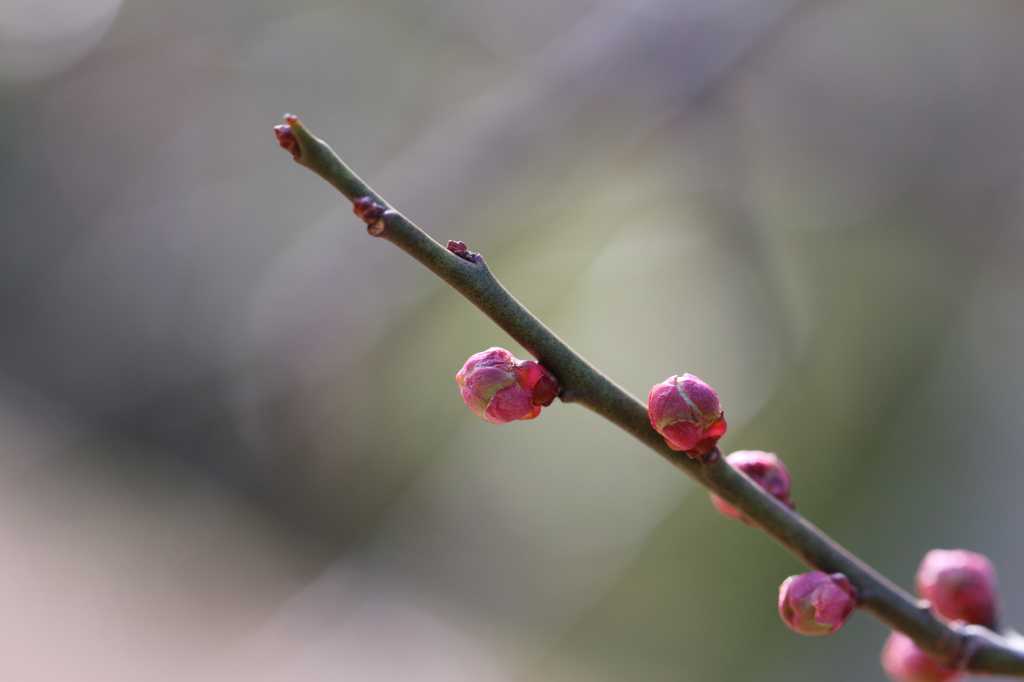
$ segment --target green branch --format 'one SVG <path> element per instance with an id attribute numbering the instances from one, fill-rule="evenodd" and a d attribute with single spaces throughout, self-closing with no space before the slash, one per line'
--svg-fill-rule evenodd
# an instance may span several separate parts
<path id="1" fill-rule="evenodd" d="M 670 449 L 650 424 L 646 406 L 592 366 L 530 312 L 501 285 L 478 254 L 467 259 L 452 253 L 391 207 L 342 162 L 329 146 L 311 134 L 296 116 L 287 115 L 286 124 L 275 129 L 280 144 L 293 154 L 296 161 L 322 177 L 355 204 L 356 213 L 367 222 L 369 234 L 388 240 L 412 256 L 475 305 L 557 377 L 564 389 L 561 400 L 582 405 L 622 428 L 752 520 L 754 524 L 807 565 L 827 573 L 843 573 L 858 590 L 861 608 L 889 627 L 909 635 L 920 648 L 967 671 L 1024 676 L 1024 649 L 1014 640 L 979 626 L 951 627 L 933 616 L 930 610 L 758 486 L 744 474 L 728 464 L 716 448 L 704 462 Z"/>

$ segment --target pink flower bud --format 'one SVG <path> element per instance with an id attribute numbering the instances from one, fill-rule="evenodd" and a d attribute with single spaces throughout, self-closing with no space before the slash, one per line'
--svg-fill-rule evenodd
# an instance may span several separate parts
<path id="1" fill-rule="evenodd" d="M 791 479 L 787 469 L 775 454 L 761 451 L 738 451 L 731 454 L 726 458 L 729 464 L 742 471 L 775 498 L 792 509 L 794 505 L 790 498 Z M 741 520 L 748 524 L 752 523 L 747 517 L 712 492 L 711 499 L 716 509 L 728 517 Z"/>
<path id="2" fill-rule="evenodd" d="M 832 634 L 838 630 L 857 605 L 856 592 L 844 574 L 838 573 L 829 575 L 819 571 L 788 577 L 779 588 L 779 611 L 784 622 L 792 629 L 801 634 L 818 636 Z"/>
<path id="3" fill-rule="evenodd" d="M 673 376 L 652 388 L 648 400 L 649 418 L 654 429 L 664 437 L 670 448 L 685 452 L 688 456 L 696 458 L 709 452 L 725 432 L 727 426 L 717 394 L 709 385 L 693 375 L 685 374 L 681 377 Z"/>
<path id="4" fill-rule="evenodd" d="M 933 611 L 946 618 L 994 628 L 998 618 L 998 590 L 995 569 L 985 556 L 963 550 L 935 550 L 927 552 L 918 570 L 915 581 L 918 594 L 931 602 Z"/>
<path id="5" fill-rule="evenodd" d="M 899 632 L 892 632 L 884 645 L 881 656 L 881 662 L 884 670 L 894 682 L 942 682 L 960 678 L 960 674 L 957 670 L 944 666 L 916 646 L 909 636 Z"/>
<path id="6" fill-rule="evenodd" d="M 559 385 L 554 375 L 534 361 L 520 361 L 505 349 L 494 347 L 470 357 L 456 376 L 463 400 L 475 415 L 491 423 L 500 424 L 521 419 L 531 419 L 539 415 L 542 407 L 550 405 L 559 392 Z"/>

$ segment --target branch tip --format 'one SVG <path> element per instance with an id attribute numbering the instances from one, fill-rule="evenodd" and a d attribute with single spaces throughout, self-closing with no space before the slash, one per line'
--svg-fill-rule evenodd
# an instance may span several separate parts
<path id="1" fill-rule="evenodd" d="M 298 163 L 301 153 L 301 147 L 290 125 L 285 124 L 274 127 L 274 132 L 280 146 L 287 151 L 292 154 L 294 160 Z M 292 119 L 297 122 L 297 117 L 286 115 L 286 120 Z"/>

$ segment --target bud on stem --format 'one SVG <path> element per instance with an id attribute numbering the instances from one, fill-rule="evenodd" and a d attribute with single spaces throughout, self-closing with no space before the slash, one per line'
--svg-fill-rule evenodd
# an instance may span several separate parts
<path id="1" fill-rule="evenodd" d="M 497 424 L 518 420 L 531 419 L 539 415 L 542 407 L 550 405 L 558 394 L 560 389 L 557 379 L 546 369 L 534 361 L 520 361 L 504 348 L 493 347 L 469 358 L 456 376 L 463 400 L 473 413 L 482 419 Z"/>
<path id="2" fill-rule="evenodd" d="M 816 636 L 828 635 L 837 631 L 857 606 L 856 591 L 842 573 L 826 574 L 822 570 L 788 577 L 779 588 L 779 612 L 784 622 L 792 629 L 801 634 Z"/>
<path id="3" fill-rule="evenodd" d="M 882 667 L 894 682 L 947 682 L 962 677 L 958 671 L 943 665 L 916 646 L 910 637 L 900 632 L 892 632 L 884 645 L 881 657 Z"/>
<path id="4" fill-rule="evenodd" d="M 795 506 L 790 497 L 791 479 L 787 469 L 775 454 L 761 451 L 737 451 L 727 456 L 727 462 L 754 480 L 758 485 L 791 509 Z M 751 521 L 743 514 L 730 505 L 717 495 L 711 492 L 711 500 L 717 510 L 728 517 L 740 520 L 752 526 Z"/>
<path id="5" fill-rule="evenodd" d="M 928 551 L 919 567 L 914 581 L 919 595 L 930 602 L 934 612 L 950 620 L 959 620 L 995 629 L 998 619 L 998 590 L 995 570 L 988 558 L 982 555 L 964 550 L 935 550 Z"/>
<path id="6" fill-rule="evenodd" d="M 648 413 L 653 428 L 664 437 L 669 447 L 678 451 L 683 451 L 691 458 L 699 458 L 713 449 L 721 436 L 725 433 L 727 426 L 717 394 L 710 386 L 695 376 L 685 373 L 682 377 L 673 376 L 651 388 L 648 400 Z"/>

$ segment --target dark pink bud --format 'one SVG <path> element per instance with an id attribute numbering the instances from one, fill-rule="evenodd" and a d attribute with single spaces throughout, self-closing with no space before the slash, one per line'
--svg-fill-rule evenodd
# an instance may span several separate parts
<path id="1" fill-rule="evenodd" d="M 857 606 L 856 592 L 844 574 L 838 573 L 829 575 L 819 571 L 788 577 L 779 588 L 779 611 L 784 622 L 792 629 L 801 634 L 817 636 L 832 634 L 838 630 Z"/>
<path id="2" fill-rule="evenodd" d="M 726 459 L 734 467 L 742 471 L 775 498 L 792 509 L 795 505 L 790 498 L 791 480 L 787 469 L 775 454 L 761 451 L 738 451 L 729 455 Z M 711 500 L 716 509 L 728 517 L 738 519 L 751 524 L 748 518 L 718 496 L 712 493 Z"/>
<path id="3" fill-rule="evenodd" d="M 894 682 L 942 682 L 960 678 L 960 673 L 956 670 L 943 665 L 916 646 L 910 637 L 900 632 L 892 632 L 884 645 L 881 656 L 881 662 L 884 670 Z"/>
<path id="4" fill-rule="evenodd" d="M 550 405 L 559 392 L 559 383 L 550 372 L 534 361 L 520 361 L 504 348 L 493 347 L 470 357 L 456 376 L 463 400 L 474 414 L 489 422 L 499 424 L 522 419 L 531 419 L 539 415 L 542 407 Z"/>
<path id="5" fill-rule="evenodd" d="M 998 619 L 998 590 L 995 570 L 989 559 L 982 555 L 963 550 L 936 550 L 927 553 L 918 569 L 915 582 L 919 596 L 931 602 L 933 611 L 949 620 L 960 620 L 994 629 Z"/>
<path id="6" fill-rule="evenodd" d="M 648 400 L 649 419 L 654 429 L 664 437 L 670 448 L 683 452 L 696 459 L 710 451 L 725 432 L 727 427 L 717 394 L 709 385 L 693 375 L 685 374 L 681 377 L 673 376 L 652 388 Z"/>

